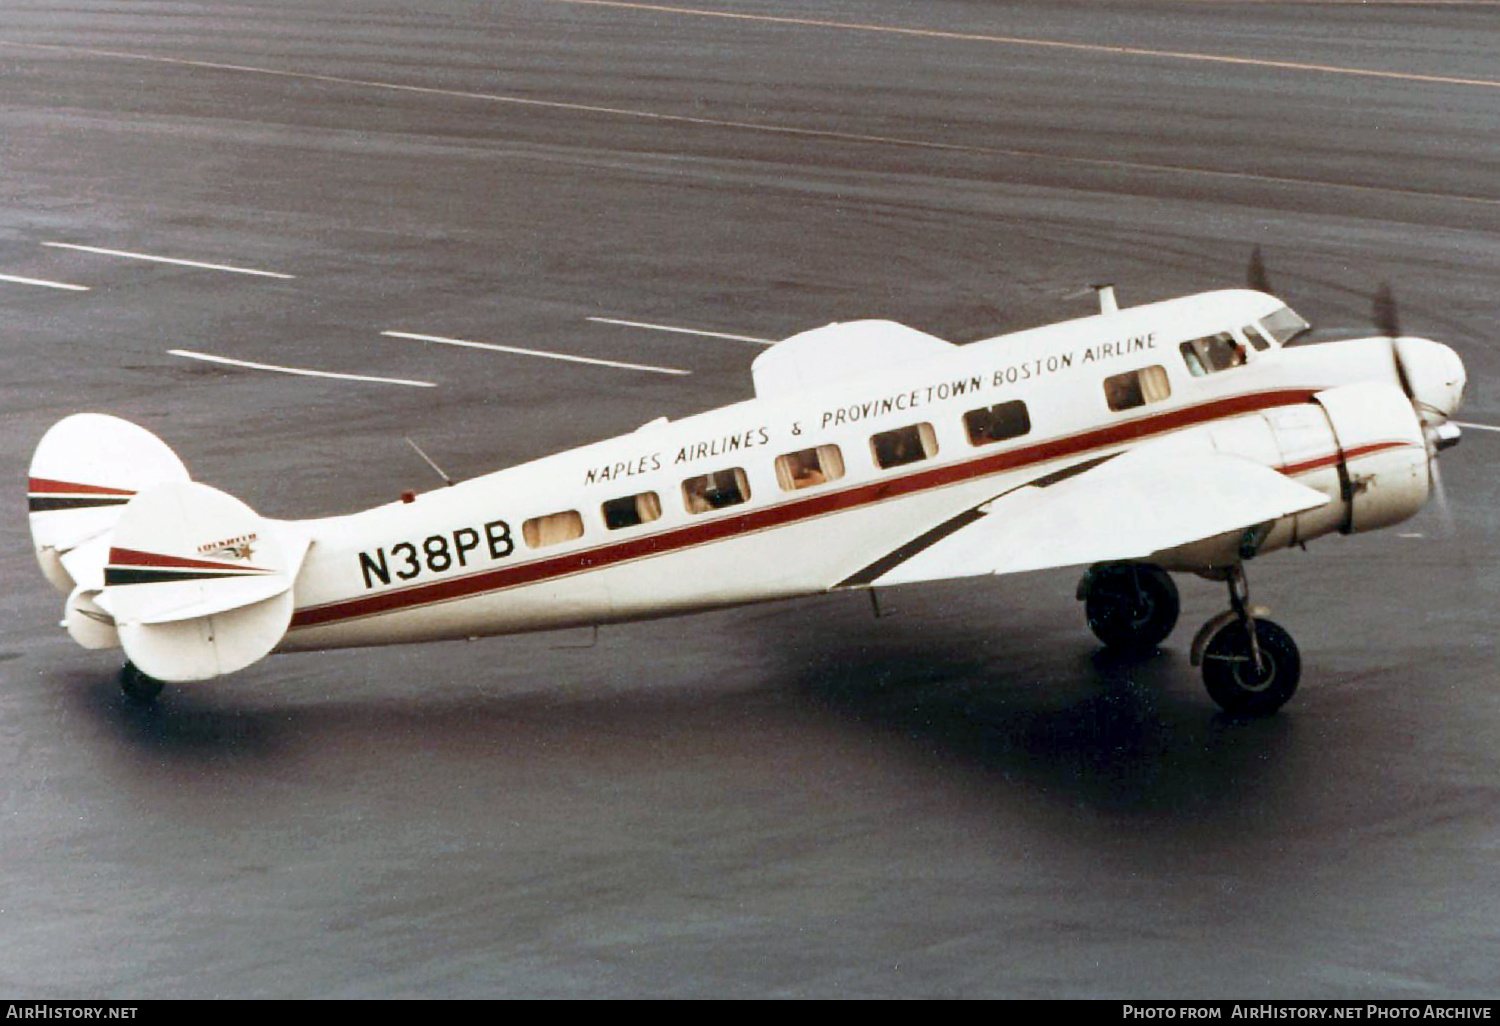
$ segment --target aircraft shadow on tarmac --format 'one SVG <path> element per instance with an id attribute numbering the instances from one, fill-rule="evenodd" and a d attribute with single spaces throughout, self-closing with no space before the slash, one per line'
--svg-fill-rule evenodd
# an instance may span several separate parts
<path id="1" fill-rule="evenodd" d="M 1294 713 L 1258 720 L 1235 719 L 1215 710 L 1204 696 L 1183 692 L 1180 678 L 1191 675 L 1184 657 L 1172 651 L 1125 657 L 1102 649 L 1058 656 L 1039 666 L 1035 659 L 943 662 L 930 652 L 884 653 L 868 661 L 846 660 L 808 676 L 803 686 L 809 698 L 849 721 L 893 732 L 955 764 L 1101 811 L 1201 815 L 1217 808 L 1231 811 L 1245 786 L 1259 784 L 1293 735 Z M 1067 683 L 1038 677 L 1071 668 Z"/>
<path id="2" fill-rule="evenodd" d="M 1178 646 L 1139 656 L 1120 656 L 1079 638 L 1063 645 L 1046 638 L 1001 647 L 977 644 L 975 628 L 918 615 L 831 638 L 793 604 L 742 618 L 724 632 L 737 647 L 734 672 L 716 680 L 674 663 L 651 667 L 651 685 L 583 687 L 569 682 L 606 669 L 619 652 L 557 650 L 555 639 L 529 642 L 552 653 L 546 670 L 516 669 L 487 685 L 443 683 L 394 694 L 385 683 L 335 690 L 314 664 L 278 661 L 271 689 L 254 680 L 169 691 L 155 708 L 139 707 L 86 673 L 65 681 L 71 704 L 140 760 L 182 771 L 278 765 L 288 759 L 355 758 L 367 748 L 373 759 L 401 759 L 441 748 L 452 759 L 494 760 L 533 747 L 588 760 L 626 743 L 670 739 L 695 731 L 705 745 L 743 743 L 746 731 L 764 730 L 795 738 L 830 730 L 890 748 L 890 757 L 946 766 L 1010 796 L 1020 787 L 1050 802 L 1118 814 L 1213 819 L 1276 786 L 1285 750 L 1296 742 L 1296 706 L 1265 720 L 1237 720 L 1213 709 Z M 485 665 L 476 648 L 441 663 L 451 675 L 466 660 Z M 763 644 L 767 634 L 780 635 L 775 647 Z M 303 681 L 294 671 L 313 665 Z"/>

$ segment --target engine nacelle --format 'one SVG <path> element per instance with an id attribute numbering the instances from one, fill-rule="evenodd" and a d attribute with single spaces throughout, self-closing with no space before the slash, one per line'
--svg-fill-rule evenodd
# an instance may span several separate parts
<path id="1" fill-rule="evenodd" d="M 1431 469 L 1422 425 L 1410 401 L 1399 388 L 1374 382 L 1344 386 L 1319 393 L 1315 398 L 1326 414 L 1338 445 L 1341 498 L 1346 517 L 1339 529 L 1348 534 L 1384 528 L 1413 516 L 1427 503 L 1431 489 Z"/>
<path id="2" fill-rule="evenodd" d="M 1333 532 L 1348 534 L 1373 530 L 1405 520 L 1420 510 L 1430 496 L 1431 480 L 1423 428 L 1412 405 L 1398 386 L 1370 381 L 1318 392 L 1313 403 L 1265 410 L 1258 416 L 1269 428 L 1284 473 L 1330 497 L 1329 505 L 1293 517 L 1290 525 L 1278 524 L 1265 548 L 1296 544 Z"/>
<path id="3" fill-rule="evenodd" d="M 1405 520 L 1420 510 L 1430 496 L 1431 480 L 1423 428 L 1410 401 L 1395 384 L 1372 382 L 1338 387 L 1316 394 L 1313 402 L 1270 409 L 1214 425 L 1210 434 L 1215 448 L 1240 454 L 1275 467 L 1298 482 L 1323 493 L 1331 500 L 1324 506 L 1277 521 L 1256 540 L 1253 551 L 1264 552 L 1295 545 L 1334 532 L 1349 534 L 1373 530 Z M 1195 566 L 1220 566 L 1238 560 L 1244 539 L 1216 539 L 1213 544 L 1190 546 L 1181 555 Z"/>

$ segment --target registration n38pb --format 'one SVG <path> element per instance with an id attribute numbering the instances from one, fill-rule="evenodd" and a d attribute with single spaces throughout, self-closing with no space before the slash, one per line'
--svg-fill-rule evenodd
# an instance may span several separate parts
<path id="1" fill-rule="evenodd" d="M 492 562 L 511 556 L 515 548 L 509 524 L 504 520 L 494 520 L 475 527 L 461 527 L 450 532 L 431 535 L 418 542 L 403 541 L 371 551 L 360 551 L 358 555 L 365 588 L 373 588 L 378 584 L 389 585 L 394 580 L 411 581 L 425 574 L 439 574 L 454 568 L 462 569 L 486 559 Z"/>

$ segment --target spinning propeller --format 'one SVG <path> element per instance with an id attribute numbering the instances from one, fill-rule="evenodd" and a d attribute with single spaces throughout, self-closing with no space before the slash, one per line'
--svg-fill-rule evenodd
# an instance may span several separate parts
<path id="1" fill-rule="evenodd" d="M 1402 336 L 1397 305 L 1389 283 L 1382 283 L 1373 297 L 1373 321 L 1379 333 L 1388 339 L 1398 382 L 1420 419 L 1426 451 L 1431 490 L 1435 499 L 1443 535 L 1452 536 L 1455 526 L 1440 468 L 1438 453 L 1457 444 L 1461 438 L 1461 429 L 1450 420 L 1450 411 L 1439 408 L 1424 398 L 1424 390 L 1418 387 L 1419 375 L 1431 372 L 1420 360 L 1432 361 L 1432 355 L 1419 356 L 1411 351 L 1418 342 L 1433 346 L 1427 340 L 1407 339 Z"/>
<path id="2" fill-rule="evenodd" d="M 1459 443 L 1461 428 L 1451 418 L 1461 401 L 1465 378 L 1463 363 L 1451 348 L 1431 340 L 1403 335 L 1397 303 L 1390 283 L 1383 282 L 1372 297 L 1372 320 L 1379 339 L 1388 346 L 1398 383 L 1419 418 L 1426 449 L 1431 491 L 1435 498 L 1444 534 L 1452 534 L 1453 520 L 1439 466 L 1438 453 Z M 1270 293 L 1271 286 L 1259 245 L 1252 249 L 1247 270 L 1247 282 L 1251 288 Z"/>

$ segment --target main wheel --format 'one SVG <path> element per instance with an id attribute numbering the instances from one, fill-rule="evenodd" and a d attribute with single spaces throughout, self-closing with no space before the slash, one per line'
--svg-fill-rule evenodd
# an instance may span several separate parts
<path id="1" fill-rule="evenodd" d="M 1151 649 L 1167 638 L 1176 624 L 1180 609 L 1178 590 L 1170 575 L 1158 567 L 1147 564 L 1119 564 L 1099 568 L 1091 572 L 1085 602 L 1087 624 L 1099 640 L 1109 647 L 1125 649 Z"/>
<path id="2" fill-rule="evenodd" d="M 121 671 L 119 677 L 122 692 L 129 700 L 145 705 L 151 705 L 164 687 L 163 682 L 144 673 L 131 662 L 126 662 Z"/>
<path id="3" fill-rule="evenodd" d="M 1205 685 L 1210 695 L 1225 711 L 1234 715 L 1259 716 L 1274 713 L 1292 697 L 1300 678 L 1300 654 L 1289 632 L 1272 621 L 1257 618 L 1254 622 L 1261 659 L 1260 668 L 1256 667 L 1245 624 L 1239 620 L 1230 621 L 1212 637 L 1205 648 L 1203 659 L 1203 673 Z"/>

